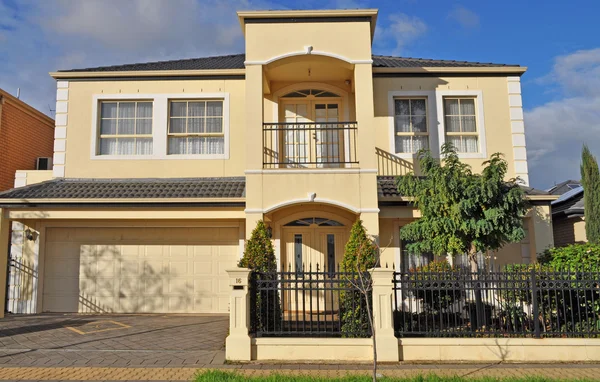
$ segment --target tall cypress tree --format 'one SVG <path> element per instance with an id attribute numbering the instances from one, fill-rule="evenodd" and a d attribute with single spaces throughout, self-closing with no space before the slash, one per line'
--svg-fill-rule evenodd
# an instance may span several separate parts
<path id="1" fill-rule="evenodd" d="M 585 224 L 587 240 L 593 243 L 600 243 L 600 173 L 597 161 L 590 151 L 586 144 L 584 145 L 582 151 L 581 176 L 584 189 Z"/>

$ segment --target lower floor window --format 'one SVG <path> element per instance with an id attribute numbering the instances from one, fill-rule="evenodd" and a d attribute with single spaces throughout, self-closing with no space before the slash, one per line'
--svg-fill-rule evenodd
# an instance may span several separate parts
<path id="1" fill-rule="evenodd" d="M 418 268 L 429 264 L 434 258 L 433 253 L 429 253 L 413 254 L 408 251 L 408 245 L 412 242 L 405 241 L 401 241 L 401 270 L 404 272 L 408 272 L 409 270 Z"/>

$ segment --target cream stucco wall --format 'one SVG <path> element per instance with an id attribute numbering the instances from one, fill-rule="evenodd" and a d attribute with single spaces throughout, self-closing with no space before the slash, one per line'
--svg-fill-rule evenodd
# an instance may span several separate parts
<path id="1" fill-rule="evenodd" d="M 208 177 L 243 176 L 245 165 L 245 123 L 244 119 L 245 101 L 245 84 L 243 80 L 160 80 L 155 81 L 71 81 L 69 85 L 69 109 L 67 125 L 67 137 L 65 161 L 65 178 L 149 178 Z M 224 93 L 228 95 L 230 104 L 229 127 L 229 159 L 120 159 L 91 158 L 92 129 L 98 127 L 93 118 L 94 97 L 108 94 L 131 95 L 131 99 L 136 99 L 136 94 L 150 95 L 173 94 L 183 95 L 187 94 L 206 94 Z M 155 105 L 154 116 L 159 112 L 165 114 L 168 110 L 157 110 Z M 156 118 L 152 129 L 156 131 Z"/>
<path id="2" fill-rule="evenodd" d="M 390 141 L 391 121 L 393 117 L 389 111 L 389 92 L 398 92 L 401 97 L 403 92 L 431 93 L 427 97 L 436 97 L 435 91 L 458 96 L 462 93 L 470 96 L 476 92 L 481 92 L 483 107 L 482 113 L 485 130 L 486 149 L 487 157 L 496 152 L 502 152 L 509 163 L 507 178 L 515 177 L 513 162 L 513 144 L 511 136 L 511 123 L 509 109 L 509 101 L 506 77 L 476 77 L 467 75 L 467 77 L 417 77 L 395 78 L 374 78 L 374 85 L 375 125 L 376 145 L 378 152 L 378 165 L 380 175 L 401 175 L 408 171 L 419 171 L 415 166 L 416 161 L 412 158 L 399 158 L 393 154 L 393 145 Z M 439 141 L 438 125 L 440 121 L 430 118 L 428 122 L 430 136 L 436 139 L 430 141 L 431 145 Z M 465 158 L 464 162 L 472 166 L 474 171 L 479 172 L 482 168 L 481 164 L 486 158 Z M 427 117 L 437 115 L 438 110 L 443 110 L 443 106 L 435 102 L 436 110 L 430 110 Z M 431 147 L 433 152 L 437 151 L 438 147 Z M 483 125 L 478 121 L 478 129 Z"/>

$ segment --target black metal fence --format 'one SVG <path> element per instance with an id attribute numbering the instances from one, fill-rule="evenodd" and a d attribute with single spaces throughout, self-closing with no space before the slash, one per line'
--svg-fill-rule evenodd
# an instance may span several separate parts
<path id="1" fill-rule="evenodd" d="M 280 272 L 252 272 L 250 280 L 250 314 L 251 320 L 250 331 L 257 337 L 371 337 L 371 332 L 367 314 L 365 294 L 360 291 L 362 283 L 369 285 L 371 276 L 366 272 L 359 275 L 357 272 L 344 272 L 337 269 L 320 269 L 318 264 L 314 269 L 310 266 L 300 271 L 290 267 L 288 271 Z M 369 302 L 371 297 L 368 292 Z"/>
<path id="2" fill-rule="evenodd" d="M 402 337 L 600 337 L 600 266 L 593 269 L 563 269 L 559 270 L 537 265 L 519 265 L 496 271 L 472 272 L 466 270 L 438 271 L 413 270 L 394 274 L 394 323 L 396 335 Z"/>
<path id="3" fill-rule="evenodd" d="M 357 163 L 357 122 L 305 122 L 301 123 L 263 123 L 263 168 L 336 168 L 350 166 Z"/>

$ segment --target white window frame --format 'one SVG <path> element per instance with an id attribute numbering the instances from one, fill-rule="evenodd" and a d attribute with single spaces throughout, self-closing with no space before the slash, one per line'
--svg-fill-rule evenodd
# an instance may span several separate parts
<path id="1" fill-rule="evenodd" d="M 134 121 L 134 134 L 118 134 L 118 131 L 113 134 L 102 134 L 100 130 L 101 130 L 102 119 L 101 111 L 98 117 L 98 132 L 96 148 L 96 154 L 102 156 L 107 156 L 107 154 L 101 154 L 101 143 L 102 139 L 124 139 L 128 139 L 132 138 L 135 139 L 139 138 L 144 139 L 151 138 L 154 145 L 154 138 L 153 134 L 136 134 L 137 120 L 137 103 L 152 103 L 152 109 L 155 108 L 152 100 L 137 99 L 135 100 L 104 100 L 100 101 L 98 106 L 102 111 L 102 104 L 111 103 L 117 104 L 117 113 L 121 103 L 135 103 L 136 114 L 133 119 Z M 110 155 L 113 156 L 117 156 L 121 157 L 126 156 L 138 157 L 139 158 L 151 157 L 153 155 L 143 154 L 133 154 L 131 155 Z M 122 118 L 118 115 L 114 118 L 104 118 L 107 119 L 112 119 L 117 120 L 130 119 L 132 118 Z M 152 114 L 154 113 L 153 109 Z"/>
<path id="2" fill-rule="evenodd" d="M 175 160 L 187 159 L 206 160 L 222 160 L 229 159 L 230 151 L 230 110 L 229 93 L 187 93 L 165 94 L 101 94 L 92 96 L 92 118 L 91 135 L 90 158 L 94 160 Z M 167 155 L 168 147 L 168 137 L 169 101 L 174 100 L 223 100 L 223 120 L 224 150 L 223 154 L 199 154 Z M 152 132 L 153 144 L 153 155 L 100 155 L 98 150 L 100 131 L 100 103 L 112 100 L 120 102 L 144 100 L 153 104 L 153 128 Z"/>
<path id="3" fill-rule="evenodd" d="M 437 119 L 435 91 L 389 91 L 388 96 L 389 126 L 389 152 L 397 157 L 404 159 L 412 159 L 416 158 L 416 153 L 396 153 L 395 142 L 395 138 L 396 134 L 395 129 L 395 99 L 426 98 L 427 117 L 428 139 L 429 147 L 434 156 L 439 156 L 437 138 L 435 132 L 435 122 Z"/>
<path id="4" fill-rule="evenodd" d="M 445 115 L 444 100 L 446 97 L 451 98 L 475 98 L 476 116 L 476 125 L 479 138 L 478 140 L 479 150 L 477 153 L 458 153 L 459 158 L 470 159 L 487 159 L 487 153 L 486 134 L 484 121 L 483 102 L 483 95 L 481 90 L 441 90 L 436 92 L 436 101 L 439 106 L 437 111 L 438 129 L 438 134 L 441 147 L 446 141 Z"/>

